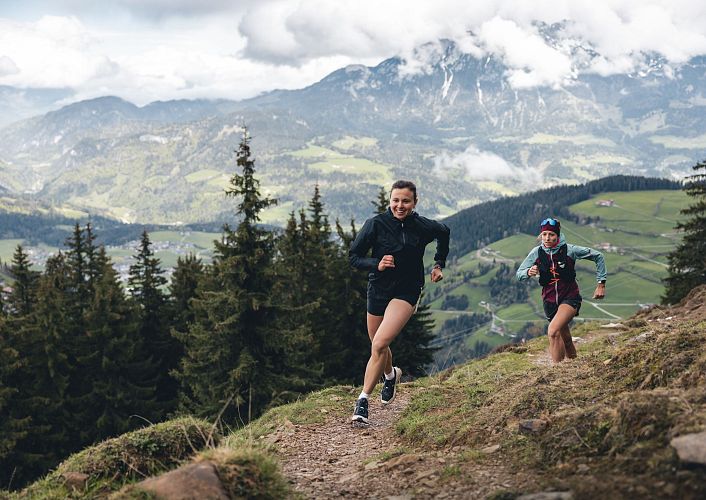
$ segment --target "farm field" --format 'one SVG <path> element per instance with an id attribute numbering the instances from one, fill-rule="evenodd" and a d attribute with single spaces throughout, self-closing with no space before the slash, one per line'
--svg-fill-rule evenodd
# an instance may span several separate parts
<path id="1" fill-rule="evenodd" d="M 571 212 L 589 223 L 584 225 L 562 220 L 562 230 L 569 243 L 596 248 L 604 254 L 608 271 L 607 294 L 604 300 L 598 301 L 591 298 L 595 285 L 595 267 L 591 261 L 580 261 L 577 265 L 577 276 L 584 300 L 578 320 L 619 321 L 630 316 L 640 309 L 659 302 L 663 291 L 662 279 L 667 275 L 667 255 L 679 241 L 680 236 L 674 228 L 680 216 L 679 211 L 687 206 L 689 199 L 682 191 L 651 191 L 604 193 L 570 207 Z M 488 327 L 480 327 L 476 331 L 455 333 L 443 328 L 444 321 L 452 317 L 473 312 L 494 311 L 494 332 L 502 332 L 503 336 L 492 334 L 495 340 L 509 341 L 530 323 L 544 327 L 546 321 L 543 316 L 539 284 L 533 280 L 529 285 L 529 299 L 523 303 L 499 304 L 491 296 L 490 284 L 502 264 L 511 266 L 513 276 L 518 266 L 532 248 L 538 244 L 535 235 L 517 234 L 493 243 L 482 249 L 451 259 L 439 290 L 434 290 L 435 285 L 427 285 L 427 300 L 434 314 L 436 332 L 455 341 L 461 336 L 467 348 L 488 335 Z M 467 298 L 468 307 L 465 311 L 440 310 L 448 296 Z"/>

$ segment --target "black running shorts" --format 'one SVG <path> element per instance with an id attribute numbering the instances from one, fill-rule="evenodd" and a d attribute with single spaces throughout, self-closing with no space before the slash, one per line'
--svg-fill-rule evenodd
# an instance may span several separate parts
<path id="1" fill-rule="evenodd" d="M 367 291 L 367 312 L 372 315 L 379 316 L 384 316 L 385 311 L 389 303 L 393 299 L 400 299 L 407 302 L 416 308 L 420 298 L 422 289 L 400 291 L 394 289 L 390 290 L 381 289 L 369 283 Z"/>
<path id="2" fill-rule="evenodd" d="M 553 302 L 544 301 L 543 304 L 545 315 L 548 321 L 551 321 L 557 313 L 559 305 Z M 579 313 L 582 302 L 582 298 L 580 297 L 569 298 L 561 300 L 559 304 L 568 304 L 576 310 L 576 315 L 574 316 L 579 316 Z"/>

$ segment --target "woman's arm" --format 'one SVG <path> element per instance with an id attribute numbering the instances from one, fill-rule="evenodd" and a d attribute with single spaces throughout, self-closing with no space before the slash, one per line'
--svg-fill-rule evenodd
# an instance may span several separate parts
<path id="1" fill-rule="evenodd" d="M 518 281 L 523 281 L 529 278 L 528 274 L 528 270 L 532 267 L 537 259 L 538 255 L 538 251 L 539 247 L 535 247 L 527 256 L 521 264 L 516 273 L 516 277 Z"/>
<path id="2" fill-rule="evenodd" d="M 605 297 L 605 286 L 607 275 L 604 257 L 602 253 L 594 249 L 587 247 L 583 247 L 569 244 L 567 250 L 567 254 L 575 260 L 580 259 L 585 259 L 593 261 L 596 267 L 596 273 L 597 285 L 593 295 L 593 299 L 601 299 Z"/>
<path id="3" fill-rule="evenodd" d="M 434 221 L 434 236 L 436 240 L 436 252 L 434 257 L 435 265 L 442 269 L 444 268 L 449 251 L 450 233 L 450 229 L 445 224 Z"/>
<path id="4" fill-rule="evenodd" d="M 376 258 L 367 256 L 372 244 L 374 236 L 372 219 L 368 219 L 363 226 L 353 242 L 349 250 L 349 262 L 353 267 L 361 270 L 372 271 L 378 268 L 379 260 Z"/>

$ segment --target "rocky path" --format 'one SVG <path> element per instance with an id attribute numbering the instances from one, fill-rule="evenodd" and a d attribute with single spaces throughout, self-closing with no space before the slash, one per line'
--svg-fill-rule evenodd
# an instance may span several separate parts
<path id="1" fill-rule="evenodd" d="M 491 457 L 498 447 L 492 447 L 484 451 L 469 450 L 458 447 L 431 451 L 412 449 L 395 434 L 395 424 L 410 400 L 409 390 L 402 384 L 395 402 L 388 407 L 383 407 L 378 399 L 371 399 L 370 406 L 371 425 L 367 427 L 353 427 L 348 416 L 331 418 L 326 423 L 317 425 L 287 425 L 274 439 L 283 473 L 291 482 L 294 490 L 306 498 L 372 498 L 395 499 L 428 498 L 482 498 L 500 490 L 513 490 L 528 485 L 523 478 L 519 478 Z M 476 463 L 468 458 L 480 453 L 484 455 L 483 464 Z"/>

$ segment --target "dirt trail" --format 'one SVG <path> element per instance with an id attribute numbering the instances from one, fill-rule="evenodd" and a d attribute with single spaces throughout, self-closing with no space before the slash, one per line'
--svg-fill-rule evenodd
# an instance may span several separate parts
<path id="1" fill-rule="evenodd" d="M 517 489 L 528 484 L 526 479 L 516 476 L 501 463 L 493 460 L 489 451 L 482 465 L 468 460 L 464 453 L 470 451 L 459 447 L 435 450 L 414 450 L 400 440 L 395 433 L 395 425 L 410 399 L 410 391 L 402 383 L 395 402 L 384 408 L 377 397 L 370 400 L 371 425 L 367 427 L 353 427 L 348 418 L 330 418 L 325 424 L 311 425 L 289 425 L 284 434 L 275 439 L 282 471 L 297 492 L 306 498 L 381 498 L 385 499 L 430 498 L 482 498 L 501 489 Z"/>

